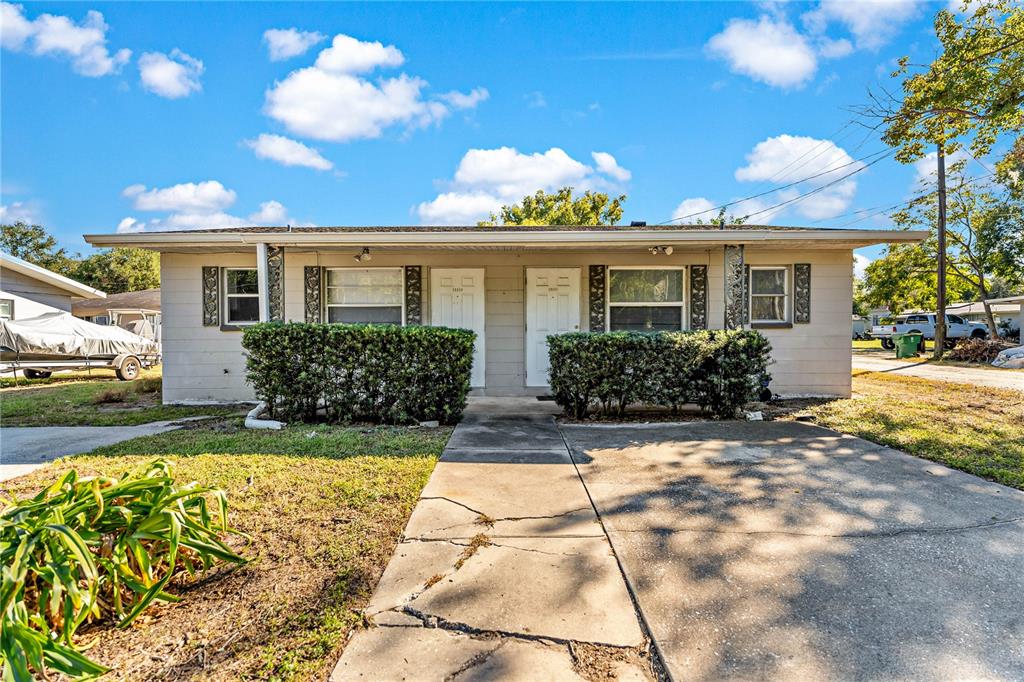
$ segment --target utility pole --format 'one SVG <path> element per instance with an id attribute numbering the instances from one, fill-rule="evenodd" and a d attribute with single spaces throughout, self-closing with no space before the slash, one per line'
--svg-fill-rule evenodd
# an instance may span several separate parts
<path id="1" fill-rule="evenodd" d="M 937 306 L 936 315 L 934 359 L 940 360 L 943 356 L 946 334 L 946 224 L 947 220 L 946 209 L 946 183 L 944 145 L 940 142 L 937 146 L 938 217 L 937 234 L 938 238 L 937 281 Z"/>

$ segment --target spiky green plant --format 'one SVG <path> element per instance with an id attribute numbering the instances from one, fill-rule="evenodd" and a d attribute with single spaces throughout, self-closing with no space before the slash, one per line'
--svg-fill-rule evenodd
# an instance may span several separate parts
<path id="1" fill-rule="evenodd" d="M 110 617 L 121 627 L 127 626 L 155 600 L 179 601 L 164 590 L 172 577 L 183 570 L 192 575 L 218 562 L 245 563 L 245 559 L 230 549 L 221 539 L 220 533 L 236 533 L 227 526 L 227 500 L 223 492 L 194 484 L 176 485 L 169 461 L 157 460 L 121 478 L 81 477 L 73 469 L 31 499 L 15 500 L 0 513 L 0 607 L 3 613 L 0 646 L 3 680 L 29 680 L 53 670 L 74 677 L 94 677 L 108 670 L 81 653 L 73 637 L 84 622 Z M 211 513 L 210 501 L 216 502 L 216 521 Z"/>

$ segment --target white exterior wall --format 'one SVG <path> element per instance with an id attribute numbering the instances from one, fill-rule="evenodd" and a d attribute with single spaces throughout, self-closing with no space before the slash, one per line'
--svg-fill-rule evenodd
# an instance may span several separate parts
<path id="1" fill-rule="evenodd" d="M 72 298 L 70 294 L 62 289 L 9 269 L 4 269 L 0 277 L 0 298 L 10 299 L 14 301 L 14 319 L 23 319 L 58 311 L 71 312 Z"/>
<path id="2" fill-rule="evenodd" d="M 355 264 L 350 251 L 315 252 L 285 249 L 285 318 L 293 322 L 304 320 L 304 267 L 393 267 L 419 264 L 423 269 L 423 320 L 430 324 L 430 271 L 432 267 L 486 269 L 486 393 L 492 395 L 520 395 L 531 392 L 525 386 L 525 280 L 527 267 L 577 267 L 580 274 L 580 328 L 589 328 L 588 265 L 708 266 L 708 326 L 721 329 L 724 318 L 724 272 L 722 248 L 686 252 L 679 248 L 672 256 L 652 256 L 644 252 L 586 252 L 460 251 L 374 252 L 372 262 Z M 747 246 L 744 259 L 751 265 L 811 264 L 811 323 L 762 331 L 773 345 L 772 390 L 780 394 L 850 395 L 851 386 L 850 316 L 852 289 L 852 254 L 850 250 L 766 250 Z M 255 250 L 247 254 L 162 254 L 164 400 L 170 402 L 197 400 L 253 400 L 252 390 L 246 384 L 240 332 L 202 326 L 201 269 L 204 265 L 255 267 Z"/>

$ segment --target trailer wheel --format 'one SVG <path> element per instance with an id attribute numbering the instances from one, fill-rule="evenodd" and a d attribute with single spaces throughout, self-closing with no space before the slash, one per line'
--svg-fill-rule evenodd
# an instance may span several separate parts
<path id="1" fill-rule="evenodd" d="M 49 378 L 52 374 L 52 372 L 32 369 L 24 369 L 23 373 L 26 379 L 44 379 Z"/>
<path id="2" fill-rule="evenodd" d="M 895 344 L 893 340 L 888 338 L 883 338 L 880 340 L 882 348 L 888 350 L 892 350 L 895 348 Z"/>
<path id="3" fill-rule="evenodd" d="M 141 364 L 138 358 L 129 355 L 116 370 L 116 375 L 119 380 L 124 381 L 132 381 L 139 377 L 141 369 Z"/>

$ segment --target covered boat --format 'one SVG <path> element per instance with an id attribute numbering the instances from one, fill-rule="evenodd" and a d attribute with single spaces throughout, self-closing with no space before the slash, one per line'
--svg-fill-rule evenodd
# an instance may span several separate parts
<path id="1" fill-rule="evenodd" d="M 159 360 L 160 348 L 159 344 L 120 327 L 99 325 L 79 319 L 66 312 L 52 312 L 32 318 L 0 321 L 0 360 L 4 371 L 23 370 L 26 377 L 48 376 L 51 371 L 62 369 L 108 367 L 117 370 L 120 379 L 134 379 L 140 368 L 156 364 Z"/>

